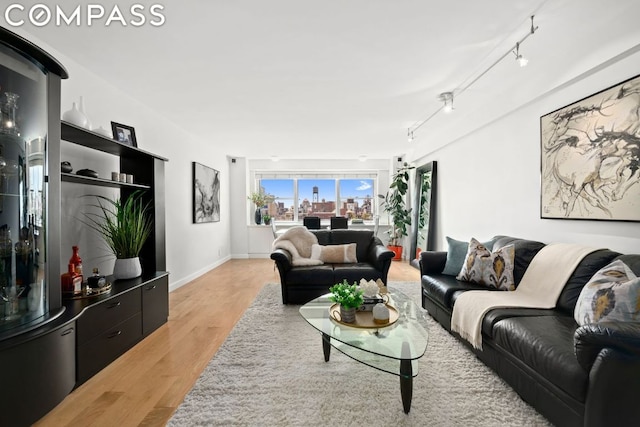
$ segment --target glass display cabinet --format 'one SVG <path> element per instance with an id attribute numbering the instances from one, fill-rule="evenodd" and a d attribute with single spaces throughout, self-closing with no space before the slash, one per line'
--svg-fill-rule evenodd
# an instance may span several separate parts
<path id="1" fill-rule="evenodd" d="M 30 44 L 5 30 L 1 33 L 0 54 L 0 336 L 46 320 L 61 307 L 59 298 L 49 298 L 53 290 L 47 276 L 48 254 L 45 247 L 47 227 L 46 207 L 48 194 L 45 180 L 47 169 L 46 146 L 50 131 L 49 115 L 51 76 L 59 83 L 60 77 L 66 78 L 66 72 L 55 60 Z M 52 96 L 57 102 L 56 114 L 59 114 L 59 91 Z"/>

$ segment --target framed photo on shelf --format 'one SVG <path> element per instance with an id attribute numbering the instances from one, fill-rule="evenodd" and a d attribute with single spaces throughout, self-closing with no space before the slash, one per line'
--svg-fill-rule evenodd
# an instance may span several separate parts
<path id="1" fill-rule="evenodd" d="M 193 182 L 193 223 L 197 223 L 216 222 L 220 221 L 220 175 L 219 171 L 196 162 L 192 162 Z"/>
<path id="2" fill-rule="evenodd" d="M 119 142 L 133 147 L 137 147 L 137 142 L 135 134 L 135 129 L 131 126 L 126 125 L 118 123 L 112 121 L 111 123 L 113 134 L 114 139 Z"/>
<path id="3" fill-rule="evenodd" d="M 640 125 L 637 114 L 640 109 L 640 76 L 636 76 L 545 115 L 540 118 L 541 132 L 541 218 L 634 221 L 640 221 L 640 141 L 637 130 Z"/>

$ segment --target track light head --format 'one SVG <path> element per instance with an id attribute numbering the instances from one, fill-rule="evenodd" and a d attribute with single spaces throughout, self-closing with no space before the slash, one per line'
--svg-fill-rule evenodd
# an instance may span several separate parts
<path id="1" fill-rule="evenodd" d="M 519 50 L 520 42 L 516 43 L 516 48 L 513 52 L 516 58 L 516 61 L 519 63 L 520 67 L 525 67 L 528 63 L 528 59 L 523 56 L 520 52 Z"/>
<path id="2" fill-rule="evenodd" d="M 438 97 L 439 100 L 444 103 L 443 110 L 444 112 L 448 113 L 452 112 L 454 108 L 453 105 L 453 96 L 454 98 L 453 92 L 442 92 Z"/>

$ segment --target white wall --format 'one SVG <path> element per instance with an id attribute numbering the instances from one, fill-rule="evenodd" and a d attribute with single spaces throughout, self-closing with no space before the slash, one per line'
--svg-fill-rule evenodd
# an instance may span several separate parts
<path id="1" fill-rule="evenodd" d="M 513 111 L 509 112 L 494 122 L 478 129 L 465 129 L 466 135 L 456 140 L 441 141 L 442 147 L 430 153 L 426 147 L 414 157 L 417 165 L 433 160 L 438 160 L 437 217 L 437 240 L 439 249 L 446 250 L 446 235 L 463 240 L 475 237 L 482 240 L 498 234 L 503 234 L 549 242 L 576 242 L 628 253 L 638 253 L 640 248 L 640 224 L 631 222 L 540 219 L 540 117 L 548 113 L 636 75 L 640 67 L 640 53 L 632 53 L 624 58 L 617 58 L 584 71 L 579 78 L 560 83 L 554 90 L 546 86 L 541 92 L 548 91 L 545 95 Z M 612 59 L 617 52 L 606 52 Z M 549 76 L 550 82 L 558 76 Z"/>
<path id="2" fill-rule="evenodd" d="M 72 102 L 77 102 L 80 96 L 84 97 L 86 111 L 94 126 L 109 128 L 112 121 L 133 126 L 136 132 L 138 147 L 169 159 L 165 167 L 166 231 L 167 268 L 170 273 L 170 288 L 174 289 L 223 262 L 229 258 L 230 222 L 229 193 L 227 185 L 229 174 L 226 156 L 219 148 L 222 143 L 213 136 L 205 141 L 195 137 L 171 121 L 171 105 L 145 106 L 108 82 L 101 79 L 70 58 L 48 46 L 44 41 L 20 29 L 12 29 L 48 52 L 66 67 L 71 78 L 62 82 L 62 112 L 71 108 Z M 79 226 L 78 214 L 88 201 L 78 197 L 84 192 L 92 194 L 102 190 L 64 183 L 63 191 L 66 195 L 62 201 L 64 208 L 63 237 L 61 250 L 62 268 L 66 272 L 66 263 L 71 254 L 71 244 L 79 244 L 85 270 L 89 271 L 98 265 L 103 273 L 110 274 L 113 262 L 112 258 L 106 257 L 104 249 L 91 232 Z M 216 223 L 192 224 L 192 160 L 221 171 L 222 182 L 220 198 L 221 204 L 221 221 Z M 86 167 L 96 170 L 105 176 L 114 168 L 114 160 L 102 157 L 98 162 L 94 161 L 92 152 L 66 146 L 63 149 L 63 161 L 67 156 L 76 170 Z M 170 95 L 170 88 L 157 88 L 166 91 Z"/>

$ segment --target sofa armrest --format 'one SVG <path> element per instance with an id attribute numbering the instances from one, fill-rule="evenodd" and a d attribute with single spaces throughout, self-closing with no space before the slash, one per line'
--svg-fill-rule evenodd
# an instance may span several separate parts
<path id="1" fill-rule="evenodd" d="M 601 323 L 589 324 L 579 327 L 574 334 L 574 346 L 577 359 L 580 364 L 587 372 L 591 371 L 594 362 L 602 350 L 609 348 L 613 349 L 637 358 L 640 364 L 640 322 L 603 322 Z"/>
<path id="2" fill-rule="evenodd" d="M 394 252 L 390 250 L 383 244 L 379 238 L 374 237 L 374 242 L 370 246 L 368 257 L 368 261 L 379 271 L 383 272 L 390 267 L 391 259 L 395 256 Z"/>
<path id="3" fill-rule="evenodd" d="M 419 264 L 420 266 L 420 272 L 421 276 L 425 275 L 442 273 L 444 269 L 446 263 L 447 255 L 447 251 L 422 251 L 420 254 Z"/>
<path id="4" fill-rule="evenodd" d="M 292 268 L 292 256 L 287 250 L 283 249 L 276 249 L 271 253 L 270 258 L 275 261 L 279 269 L 286 271 Z"/>

